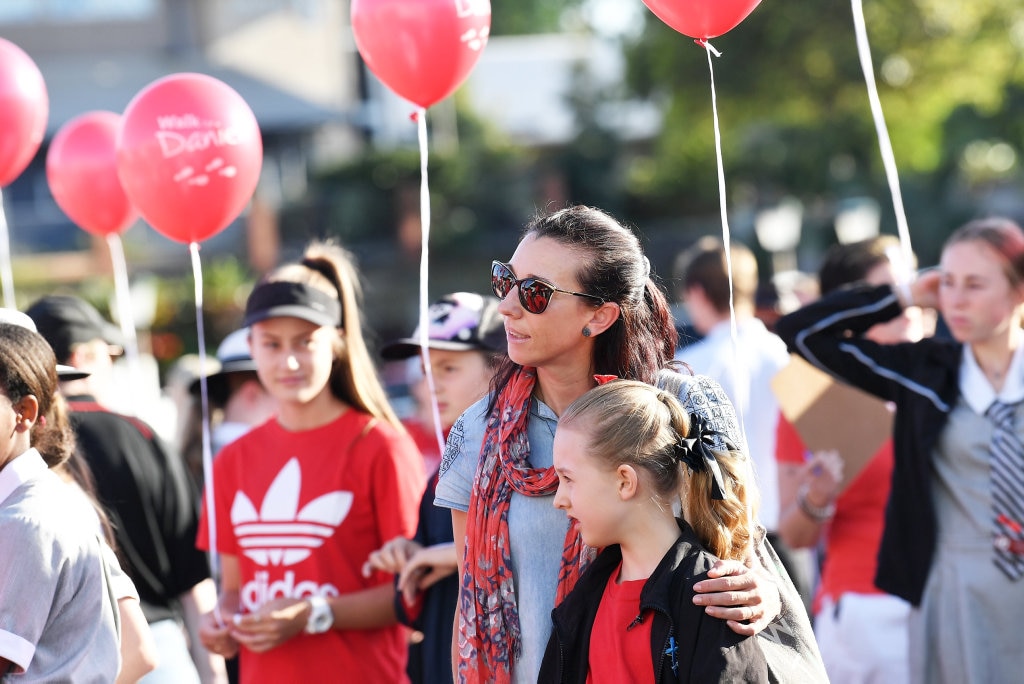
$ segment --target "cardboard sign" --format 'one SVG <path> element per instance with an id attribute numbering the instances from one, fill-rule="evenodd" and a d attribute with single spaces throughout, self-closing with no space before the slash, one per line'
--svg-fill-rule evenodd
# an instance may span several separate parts
<path id="1" fill-rule="evenodd" d="M 856 388 L 840 383 L 797 356 L 792 354 L 790 363 L 772 378 L 772 387 L 784 416 L 793 424 L 807 448 L 813 452 L 828 449 L 836 449 L 844 462 L 843 480 L 840 484 L 840 491 L 848 485 L 892 435 L 893 416 L 885 402 Z"/>

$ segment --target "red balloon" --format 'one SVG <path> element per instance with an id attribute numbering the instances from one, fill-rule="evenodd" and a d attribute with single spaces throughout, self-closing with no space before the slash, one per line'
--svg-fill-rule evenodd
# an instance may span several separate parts
<path id="1" fill-rule="evenodd" d="M 724 34 L 739 24 L 757 7 L 761 0 L 643 0 L 644 4 L 665 23 L 682 34 L 698 39 L 707 40 Z"/>
<path id="2" fill-rule="evenodd" d="M 134 222 L 138 215 L 125 194 L 117 173 L 116 137 L 121 124 L 121 116 L 113 112 L 93 111 L 76 117 L 62 126 L 51 142 L 46 159 L 46 175 L 51 192 L 59 207 L 80 227 L 90 233 L 102 236 L 124 233 Z"/>
<path id="3" fill-rule="evenodd" d="M 44 138 L 49 109 L 49 103 L 45 83 L 41 73 L 32 59 L 20 47 L 0 37 L 0 187 L 6 186 L 18 177 L 31 161 Z"/>
<path id="4" fill-rule="evenodd" d="M 183 243 L 200 242 L 223 230 L 240 214 L 255 190 L 262 166 L 262 142 L 255 115 L 240 95 L 226 84 L 210 76 L 194 73 L 178 73 L 157 80 L 142 89 L 127 106 L 116 145 L 118 174 L 127 196 L 148 223 L 161 234 Z"/>
<path id="5" fill-rule="evenodd" d="M 373 73 L 400 96 L 422 107 L 428 107 L 450 95 L 466 78 L 480 57 L 489 35 L 491 14 L 490 0 L 351 0 L 351 22 L 357 49 Z"/>

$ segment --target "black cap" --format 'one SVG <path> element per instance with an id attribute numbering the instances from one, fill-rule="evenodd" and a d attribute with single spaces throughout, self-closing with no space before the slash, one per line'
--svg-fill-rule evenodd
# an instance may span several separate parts
<path id="1" fill-rule="evenodd" d="M 339 300 L 320 290 L 302 283 L 283 281 L 259 283 L 253 290 L 247 301 L 243 326 L 247 327 L 253 324 L 270 318 L 285 317 L 294 317 L 322 326 L 340 327 L 342 308 Z"/>
<path id="2" fill-rule="evenodd" d="M 497 310 L 500 301 L 493 297 L 465 292 L 458 292 L 444 296 L 428 308 L 428 345 L 430 349 L 461 351 L 507 352 L 507 342 L 502 315 Z M 399 339 L 381 349 L 381 355 L 384 359 L 397 360 L 408 358 L 420 353 L 419 330 L 412 337 Z"/>
<path id="3" fill-rule="evenodd" d="M 77 297 L 65 295 L 53 295 L 41 298 L 29 307 L 25 312 L 34 322 L 38 331 L 49 343 L 53 349 L 58 362 L 66 362 L 70 357 L 74 345 L 99 339 L 110 345 L 123 347 L 124 342 L 120 330 L 102 317 L 98 311 L 89 303 Z"/>
<path id="4" fill-rule="evenodd" d="M 4 323 L 19 326 L 38 333 L 37 327 L 31 317 L 24 313 L 14 309 L 0 308 L 0 323 Z M 91 373 L 77 369 L 71 366 L 58 363 L 56 367 L 58 378 L 62 381 L 81 379 L 90 376 Z"/>

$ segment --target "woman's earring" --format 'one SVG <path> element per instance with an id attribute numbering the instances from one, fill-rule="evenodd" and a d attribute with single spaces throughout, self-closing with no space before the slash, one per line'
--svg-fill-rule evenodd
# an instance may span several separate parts
<path id="1" fill-rule="evenodd" d="M 585 326 L 582 331 L 582 335 L 589 338 L 592 334 L 590 328 Z"/>

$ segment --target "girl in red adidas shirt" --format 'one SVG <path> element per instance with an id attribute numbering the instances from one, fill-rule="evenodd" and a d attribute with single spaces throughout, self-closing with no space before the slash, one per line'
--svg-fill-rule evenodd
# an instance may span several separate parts
<path id="1" fill-rule="evenodd" d="M 205 616 L 200 638 L 211 651 L 227 656 L 240 652 L 240 682 L 359 681 L 405 682 L 405 640 L 393 610 L 394 589 L 390 576 L 378 572 L 365 579 L 360 571 L 367 555 L 397 535 L 413 536 L 424 483 L 422 459 L 389 406 L 362 337 L 356 273 L 347 254 L 331 244 L 313 244 L 299 263 L 285 265 L 262 279 L 247 301 L 244 325 L 250 327 L 250 345 L 260 379 L 277 404 L 277 416 L 221 450 L 213 468 L 213 511 L 204 510 L 198 545 L 219 554 L 223 574 L 218 610 Z"/>
<path id="2" fill-rule="evenodd" d="M 590 390 L 570 405 L 561 417 L 554 437 L 553 458 L 559 485 L 553 502 L 574 521 L 586 546 L 604 549 L 586 570 L 566 599 L 553 610 L 554 627 L 541 669 L 540 682 L 768 682 L 768 668 L 757 639 L 741 636 L 693 603 L 693 583 L 707 578 L 707 572 L 719 558 L 741 560 L 753 542 L 748 499 L 756 496 L 749 463 L 743 452 L 713 450 L 725 436 L 712 430 L 713 416 L 688 415 L 674 395 L 642 382 L 615 380 Z M 675 518 L 672 504 L 682 498 L 685 520 Z"/>

